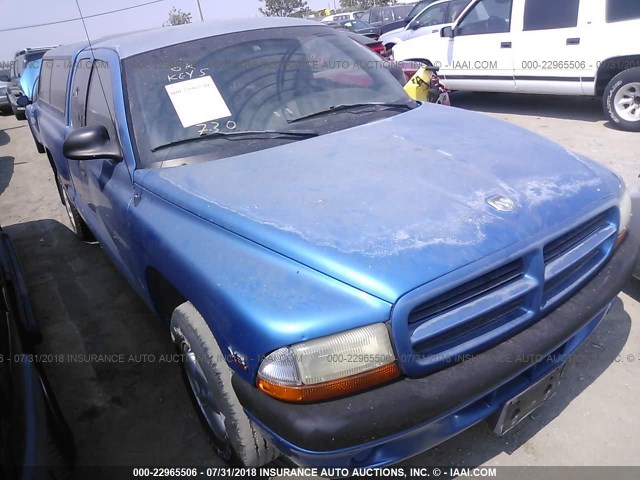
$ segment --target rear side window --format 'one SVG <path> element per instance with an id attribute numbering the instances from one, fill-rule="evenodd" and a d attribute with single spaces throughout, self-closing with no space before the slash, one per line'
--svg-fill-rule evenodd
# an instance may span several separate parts
<path id="1" fill-rule="evenodd" d="M 110 139 L 117 139 L 116 131 L 113 123 L 112 116 L 114 110 L 113 101 L 113 92 L 110 71 L 108 64 L 103 61 L 95 61 L 92 68 L 89 82 L 85 121 L 85 125 L 100 125 L 106 128 L 109 134 Z"/>
<path id="2" fill-rule="evenodd" d="M 606 20 L 608 23 L 636 19 L 640 19 L 640 2 L 628 0 L 607 0 Z"/>
<path id="3" fill-rule="evenodd" d="M 578 13 L 580 0 L 526 0 L 524 18 L 524 30 L 527 31 L 577 27 Z"/>
<path id="4" fill-rule="evenodd" d="M 66 93 L 70 67 L 70 59 L 54 59 L 51 71 L 51 77 L 49 97 L 49 104 L 58 111 L 65 113 L 66 107 Z"/>
<path id="5" fill-rule="evenodd" d="M 46 103 L 50 102 L 49 98 L 50 84 L 53 65 L 53 60 L 44 59 L 41 66 L 41 71 L 39 89 L 39 96 L 40 100 Z"/>
<path id="6" fill-rule="evenodd" d="M 84 59 L 77 62 L 74 74 L 70 97 L 70 116 L 71 126 L 78 127 L 85 125 L 85 116 L 87 95 L 92 66 L 92 61 L 88 59 Z"/>

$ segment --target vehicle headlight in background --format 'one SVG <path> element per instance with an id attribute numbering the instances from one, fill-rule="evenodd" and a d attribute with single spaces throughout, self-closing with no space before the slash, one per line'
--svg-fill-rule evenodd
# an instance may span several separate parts
<path id="1" fill-rule="evenodd" d="M 258 388 L 273 397 L 292 402 L 312 402 L 345 395 L 387 382 L 398 377 L 400 373 L 391 344 L 386 326 L 382 322 L 371 325 L 278 349 L 267 356 L 260 365 L 257 380 Z"/>
<path id="2" fill-rule="evenodd" d="M 619 204 L 620 222 L 618 233 L 618 237 L 616 243 L 616 247 L 620 245 L 626 236 L 632 213 L 632 204 L 630 195 L 628 191 L 623 184 L 623 189 Z"/>

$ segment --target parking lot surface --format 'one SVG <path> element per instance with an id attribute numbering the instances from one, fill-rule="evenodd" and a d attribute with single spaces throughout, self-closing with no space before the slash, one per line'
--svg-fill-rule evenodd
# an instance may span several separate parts
<path id="1" fill-rule="evenodd" d="M 60 202 L 46 156 L 37 153 L 27 123 L 18 121 L 12 116 L 0 116 L 0 224 L 13 239 L 27 279 L 37 317 L 41 320 L 45 341 L 40 349 L 51 383 L 76 438 L 79 465 L 221 465 L 221 461 L 215 457 L 186 390 L 166 327 L 147 309 L 98 246 L 80 243 L 69 229 L 66 211 Z M 506 436 L 497 438 L 484 423 L 409 461 L 406 465 L 640 465 L 640 381 L 640 282 L 630 280 L 604 322 L 569 362 L 558 394 Z M 614 130 L 604 121 L 600 101 L 586 98 L 466 93 L 453 95 L 453 105 L 477 111 L 528 128 L 572 150 L 597 160 L 619 172 L 630 187 L 638 185 L 640 135 Z"/>

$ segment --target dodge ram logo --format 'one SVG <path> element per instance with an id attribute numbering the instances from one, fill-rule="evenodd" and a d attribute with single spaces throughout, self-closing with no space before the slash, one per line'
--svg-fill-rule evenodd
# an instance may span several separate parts
<path id="1" fill-rule="evenodd" d="M 506 212 L 512 212 L 515 208 L 515 202 L 507 197 L 500 195 L 497 195 L 490 197 L 486 200 L 489 205 L 495 209 L 499 211 Z"/>

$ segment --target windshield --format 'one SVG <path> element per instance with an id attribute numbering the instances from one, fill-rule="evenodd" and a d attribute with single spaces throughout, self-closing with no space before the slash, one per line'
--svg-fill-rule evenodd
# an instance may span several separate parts
<path id="1" fill-rule="evenodd" d="M 123 65 L 129 114 L 132 121 L 136 147 L 143 167 L 158 166 L 158 162 L 169 162 L 164 166 L 223 158 L 272 147 L 350 127 L 400 113 L 403 109 L 377 108 L 382 104 L 401 104 L 415 106 L 398 82 L 384 67 L 380 58 L 345 35 L 327 27 L 304 26 L 256 30 L 211 37 L 147 52 L 124 60 Z M 313 131 L 313 135 L 285 135 L 281 133 L 301 129 Z M 370 108 L 360 108 L 367 103 L 376 104 Z M 351 110 L 344 105 L 359 105 Z M 236 135 L 244 131 L 252 134 Z M 272 132 L 261 136 L 262 131 Z"/>

